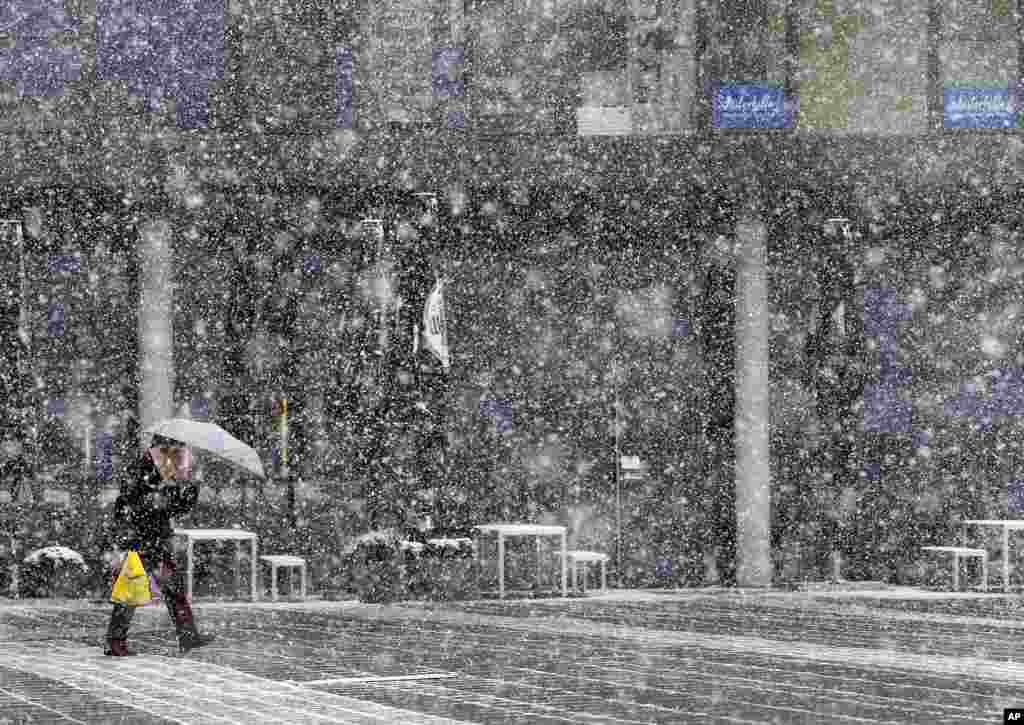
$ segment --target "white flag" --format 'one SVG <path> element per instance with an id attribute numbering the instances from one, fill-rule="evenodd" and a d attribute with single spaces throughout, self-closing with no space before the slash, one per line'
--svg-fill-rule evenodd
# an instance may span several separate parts
<path id="1" fill-rule="evenodd" d="M 425 304 L 422 333 L 423 339 L 423 346 L 437 357 L 446 372 L 450 366 L 450 359 L 447 335 L 444 297 L 443 292 L 444 280 L 438 279 Z"/>

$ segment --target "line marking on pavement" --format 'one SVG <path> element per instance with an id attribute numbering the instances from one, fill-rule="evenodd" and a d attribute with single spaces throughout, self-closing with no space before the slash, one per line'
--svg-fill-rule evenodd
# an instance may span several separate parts
<path id="1" fill-rule="evenodd" d="M 103 656 L 97 649 L 74 644 L 49 643 L 45 646 L 18 644 L 0 654 L 0 665 L 58 681 L 101 700 L 126 705 L 138 711 L 186 725 L 220 722 L 232 725 L 287 724 L 296 722 L 359 725 L 402 722 L 411 725 L 458 725 L 461 721 L 308 688 L 303 693 L 281 681 L 275 681 L 197 659 L 184 660 L 151 655 L 139 655 L 126 662 Z"/>
<path id="2" fill-rule="evenodd" d="M 873 669 L 883 667 L 891 669 L 1024 685 L 1024 664 L 973 657 L 932 654 L 922 655 L 901 650 L 783 641 L 747 635 L 720 635 L 648 628 L 571 619 L 567 617 L 534 616 L 527 620 L 516 617 L 435 610 L 420 610 L 416 613 L 420 621 L 505 628 L 512 631 L 541 633 L 556 636 L 583 636 L 633 642 L 657 648 L 695 647 L 749 654 L 793 658 Z M 408 608 L 390 605 L 381 607 L 380 616 L 405 620 L 411 614 Z"/>
<path id="3" fill-rule="evenodd" d="M 455 673 L 422 673 L 403 675 L 330 678 L 317 680 L 303 681 L 289 680 L 288 682 L 301 686 L 331 684 L 356 684 L 380 682 L 407 681 L 430 679 L 443 679 L 455 677 Z"/>
<path id="4" fill-rule="evenodd" d="M 461 673 L 458 683 L 464 686 L 452 689 L 452 684 L 437 681 L 416 683 L 419 695 L 428 695 L 440 701 L 452 701 L 503 712 L 517 705 L 523 708 L 556 712 L 578 718 L 584 716 L 601 722 L 602 717 L 585 712 L 587 705 L 598 697 L 590 695 L 578 695 L 572 688 L 585 669 L 587 682 L 598 682 L 619 693 L 628 692 L 631 688 L 661 693 L 682 700 L 682 692 L 663 682 L 643 681 L 644 671 L 610 667 L 615 672 L 599 670 L 592 675 L 585 664 L 573 674 L 553 672 L 507 664 L 500 678 Z M 875 723 L 904 723 L 908 712 L 915 712 L 916 699 L 865 695 L 849 689 L 831 688 L 828 695 L 843 705 L 863 703 L 867 711 L 876 713 L 875 717 L 866 717 L 866 712 L 859 712 L 860 718 L 850 714 L 836 715 L 837 719 Z M 749 698 L 735 703 L 755 709 L 761 705 L 758 695 L 785 696 L 794 686 L 780 685 L 778 678 L 772 676 L 746 677 L 741 675 L 728 677 L 731 686 Z M 539 697 L 489 698 L 475 690 L 474 681 L 497 685 L 513 685 L 535 691 Z M 686 658 L 686 666 L 673 670 L 681 683 L 693 677 L 708 685 L 705 692 L 714 693 L 717 673 L 703 679 L 707 669 L 698 658 Z M 508 654 L 513 663 L 516 658 L 516 648 L 502 645 L 513 640 L 499 627 L 493 627 L 494 631 L 487 635 L 475 633 L 475 637 L 486 636 L 484 650 Z M 771 704 L 782 720 L 813 718 L 817 711 L 808 709 L 797 702 L 785 705 Z M 650 712 L 664 711 L 681 718 L 678 710 L 648 703 L 619 694 L 610 700 L 632 708 L 638 708 Z M 305 645 L 315 642 L 325 646 L 322 633 L 325 627 L 289 624 L 289 631 L 307 633 L 310 640 L 300 639 Z M 942 713 L 947 716 L 954 715 L 961 722 L 989 722 L 989 717 L 975 720 L 966 708 L 954 708 Z M 649 666 L 653 656 L 670 662 L 676 657 L 675 653 L 645 652 L 642 656 Z M 377 685 L 383 688 L 402 692 L 403 683 L 382 681 Z M 811 699 L 821 685 L 795 686 Z M 401 641 L 388 645 L 380 644 L 381 651 L 401 651 Z M 713 708 L 716 694 L 695 694 L 691 692 L 690 697 L 710 700 Z M 892 708 L 902 708 L 902 716 L 884 716 Z M 626 648 L 629 643 L 618 640 L 614 643 L 601 646 Z M 406 619 L 391 619 L 390 623 L 400 628 Z M 758 670 L 776 674 L 783 671 L 762 667 Z M 565 685 L 552 687 L 551 681 L 567 681 Z M 896 687 L 883 679 L 876 683 L 888 687 Z M 623 719 L 620 714 L 614 722 L 641 722 Z M 531 678 L 547 678 L 542 686 Z M 378 617 L 373 618 L 379 624 L 388 617 Z M 362 678 L 345 678 L 357 682 Z M 566 700 L 573 700 L 571 708 Z M 472 696 L 466 695 L 467 687 Z M 698 716 L 695 710 L 690 716 Z"/>
<path id="5" fill-rule="evenodd" d="M 9 689 L 0 688 L 0 693 L 8 696 L 12 699 L 42 709 L 79 725 L 88 725 L 86 721 L 79 720 L 65 713 L 62 713 L 52 708 L 20 695 Z M 0 723 L 5 723 L 10 721 L 6 720 L 0 720 Z"/>

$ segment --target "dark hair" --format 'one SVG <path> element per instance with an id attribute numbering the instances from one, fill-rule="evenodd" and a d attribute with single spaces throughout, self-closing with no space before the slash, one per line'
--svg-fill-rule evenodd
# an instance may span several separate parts
<path id="1" fill-rule="evenodd" d="M 179 441 L 174 440 L 158 434 L 155 434 L 153 437 L 149 447 L 185 447 L 185 445 Z"/>
<path id="2" fill-rule="evenodd" d="M 150 487 L 159 482 L 161 478 L 159 470 L 147 447 L 141 455 L 130 463 L 122 473 L 119 490 L 123 494 L 140 486 Z"/>

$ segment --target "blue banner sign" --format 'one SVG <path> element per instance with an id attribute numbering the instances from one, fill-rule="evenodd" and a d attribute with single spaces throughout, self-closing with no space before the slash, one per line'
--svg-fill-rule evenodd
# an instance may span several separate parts
<path id="1" fill-rule="evenodd" d="M 713 125 L 715 129 L 779 129 L 792 128 L 793 113 L 786 103 L 784 90 L 781 85 L 765 83 L 755 84 L 723 83 L 714 92 Z"/>
<path id="2" fill-rule="evenodd" d="M 963 86 L 953 86 L 944 88 L 944 127 L 948 129 L 1005 129 L 1018 127 L 1015 99 L 1008 86 L 987 86 L 983 87 Z"/>

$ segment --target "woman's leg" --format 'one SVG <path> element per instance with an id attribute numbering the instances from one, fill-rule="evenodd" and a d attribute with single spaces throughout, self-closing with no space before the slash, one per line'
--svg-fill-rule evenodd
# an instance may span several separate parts
<path id="1" fill-rule="evenodd" d="M 173 558 L 167 557 L 162 561 L 157 578 L 161 593 L 169 614 L 174 623 L 181 650 L 186 652 L 191 649 L 203 646 L 213 640 L 213 637 L 200 635 L 196 627 L 191 607 L 186 595 L 180 573 Z"/>
<path id="2" fill-rule="evenodd" d="M 110 656 L 124 656 L 128 655 L 127 646 L 127 638 L 134 612 L 134 608 L 119 604 L 114 604 L 109 624 L 106 638 L 107 642 L 105 653 Z M 120 571 L 120 566 L 114 576 L 115 583 Z"/>
<path id="3" fill-rule="evenodd" d="M 114 604 L 108 629 L 106 654 L 114 656 L 127 656 L 127 639 L 130 626 L 134 613 L 134 608 L 119 604 Z"/>

